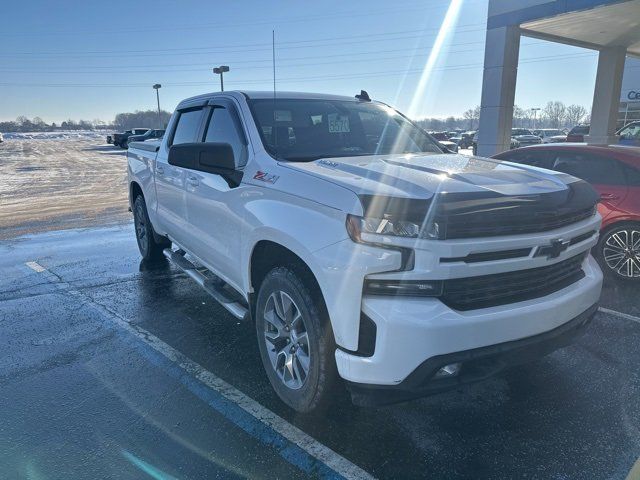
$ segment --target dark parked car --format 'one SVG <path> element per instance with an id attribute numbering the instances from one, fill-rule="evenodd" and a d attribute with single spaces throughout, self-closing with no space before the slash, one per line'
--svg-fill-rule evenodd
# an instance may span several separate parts
<path id="1" fill-rule="evenodd" d="M 567 135 L 566 142 L 584 142 L 584 136 L 589 134 L 590 125 L 577 125 L 572 128 Z"/>
<path id="2" fill-rule="evenodd" d="M 131 135 L 127 140 L 127 147 L 130 142 L 138 141 L 144 141 L 156 139 L 159 139 L 163 137 L 165 133 L 165 129 L 153 129 L 148 131 L 142 135 Z"/>
<path id="3" fill-rule="evenodd" d="M 499 159 L 563 172 L 590 182 L 602 197 L 597 209 L 602 217 L 601 236 L 596 251 L 604 270 L 617 278 L 640 281 L 640 148 L 627 147 L 618 145 L 606 146 L 575 144 L 547 144 L 538 146 L 532 146 L 512 151 L 503 152 L 492 157 Z"/>
<path id="4" fill-rule="evenodd" d="M 113 134 L 113 144 L 122 148 L 127 148 L 128 138 L 133 135 L 142 135 L 151 129 L 145 128 L 134 128 L 136 129 L 126 130 L 125 132 Z"/>
<path id="5" fill-rule="evenodd" d="M 512 128 L 511 138 L 517 140 L 519 148 L 524 146 L 538 144 L 542 142 L 542 139 L 538 136 L 533 134 L 530 130 L 522 128 Z"/>

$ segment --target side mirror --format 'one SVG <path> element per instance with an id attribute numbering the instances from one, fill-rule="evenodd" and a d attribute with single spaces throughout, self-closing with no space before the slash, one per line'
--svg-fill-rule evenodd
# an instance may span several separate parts
<path id="1" fill-rule="evenodd" d="M 175 166 L 226 176 L 231 174 L 236 171 L 234 153 L 230 144 L 226 143 L 186 143 L 171 146 L 169 150 L 168 159 L 168 163 Z"/>

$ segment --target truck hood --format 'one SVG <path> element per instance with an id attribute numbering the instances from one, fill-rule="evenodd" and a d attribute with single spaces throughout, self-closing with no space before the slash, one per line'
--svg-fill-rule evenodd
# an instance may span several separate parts
<path id="1" fill-rule="evenodd" d="M 453 154 L 408 154 L 406 155 L 379 155 L 346 157 L 321 159 L 311 162 L 300 163 L 288 162 L 281 165 L 297 171 L 304 172 L 350 189 L 357 195 L 379 195 L 423 199 L 430 199 L 438 192 L 483 192 L 509 196 L 537 194 L 567 190 L 566 180 L 574 178 L 567 175 L 491 159 Z"/>

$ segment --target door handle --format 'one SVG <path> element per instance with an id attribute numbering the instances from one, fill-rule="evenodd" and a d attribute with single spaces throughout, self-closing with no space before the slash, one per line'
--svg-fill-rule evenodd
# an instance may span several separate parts
<path id="1" fill-rule="evenodd" d="M 162 165 L 157 165 L 156 168 L 156 173 L 161 175 L 164 174 L 164 167 L 160 166 Z"/>
<path id="2" fill-rule="evenodd" d="M 600 199 L 603 200 L 618 200 L 620 197 L 614 194 L 608 193 L 604 193 L 600 195 Z"/>
<path id="3" fill-rule="evenodd" d="M 187 183 L 192 186 L 195 187 L 199 185 L 199 181 L 197 177 L 193 176 L 188 176 L 187 179 Z"/>

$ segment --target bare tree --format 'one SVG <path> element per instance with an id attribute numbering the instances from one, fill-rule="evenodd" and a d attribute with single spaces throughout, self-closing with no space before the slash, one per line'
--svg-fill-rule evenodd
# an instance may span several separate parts
<path id="1" fill-rule="evenodd" d="M 583 120 L 587 113 L 587 111 L 584 107 L 580 105 L 572 104 L 566 108 L 566 120 L 567 126 L 572 127 L 578 124 Z"/>
<path id="2" fill-rule="evenodd" d="M 480 106 L 477 106 L 472 109 L 469 109 L 463 113 L 464 119 L 468 121 L 468 126 L 469 130 L 473 130 L 479 120 L 480 114 Z"/>
<path id="3" fill-rule="evenodd" d="M 558 101 L 549 101 L 542 111 L 544 116 L 548 120 L 551 127 L 559 129 L 566 115 L 566 107 L 562 102 Z"/>

